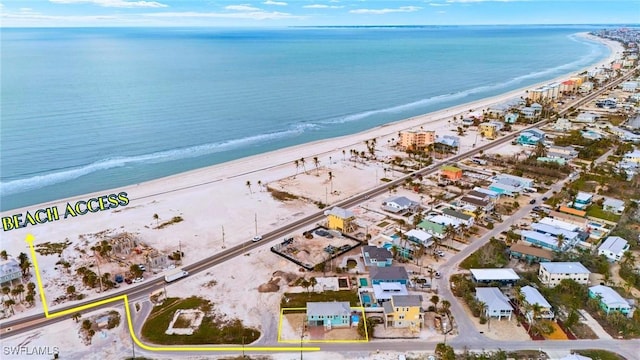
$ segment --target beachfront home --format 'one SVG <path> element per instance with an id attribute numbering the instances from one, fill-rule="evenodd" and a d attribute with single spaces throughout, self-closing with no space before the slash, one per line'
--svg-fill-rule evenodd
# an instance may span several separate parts
<path id="1" fill-rule="evenodd" d="M 22 271 L 20 265 L 16 259 L 10 257 L 5 260 L 0 261 L 0 284 L 8 283 L 21 278 L 22 276 Z"/>
<path id="2" fill-rule="evenodd" d="M 384 303 L 383 308 L 385 319 L 385 327 L 409 328 L 418 332 L 422 327 L 424 320 L 424 311 L 422 307 L 422 295 L 393 295 L 390 301 Z"/>
<path id="3" fill-rule="evenodd" d="M 393 261 L 393 256 L 391 252 L 387 249 L 383 247 L 379 247 L 367 245 L 362 247 L 362 254 L 364 261 L 365 266 L 367 267 L 371 266 L 376 267 L 384 267 L 391 266 Z"/>
<path id="4" fill-rule="evenodd" d="M 477 283 L 487 284 L 494 283 L 498 283 L 502 286 L 512 285 L 520 279 L 520 278 L 514 270 L 510 268 L 488 268 L 484 269 L 470 269 L 471 276 L 473 281 Z"/>
<path id="5" fill-rule="evenodd" d="M 411 200 L 403 196 L 395 197 L 386 199 L 382 204 L 382 209 L 389 212 L 395 213 L 399 213 L 415 209 L 419 206 L 418 202 Z"/>
<path id="6" fill-rule="evenodd" d="M 603 210 L 609 212 L 620 215 L 623 213 L 625 209 L 625 205 L 624 201 L 618 199 L 610 198 L 605 198 L 604 202 L 603 203 Z"/>
<path id="7" fill-rule="evenodd" d="M 454 166 L 447 165 L 440 167 L 441 173 L 441 177 L 444 177 L 452 181 L 456 181 L 462 179 L 463 173 L 462 169 L 459 168 Z"/>
<path id="8" fill-rule="evenodd" d="M 486 317 L 492 317 L 500 319 L 504 317 L 511 319 L 512 311 L 513 310 L 508 298 L 501 292 L 499 288 L 493 287 L 477 287 L 475 298 L 480 302 L 484 304 L 484 308 L 483 311 Z"/>
<path id="9" fill-rule="evenodd" d="M 626 300 L 610 287 L 602 285 L 597 285 L 595 286 L 589 287 L 588 296 L 593 299 L 598 299 L 599 301 L 600 308 L 604 310 L 607 315 L 614 310 L 631 317 L 633 313 L 631 306 L 627 300 Z"/>
<path id="10" fill-rule="evenodd" d="M 546 261 L 552 261 L 554 257 L 553 251 L 538 247 L 527 245 L 525 242 L 519 241 L 515 244 L 511 245 L 510 250 L 509 248 L 510 257 L 525 260 L 530 264 L 535 263 Z"/>
<path id="11" fill-rule="evenodd" d="M 520 290 L 524 297 L 524 301 L 531 306 L 535 305 L 539 306 L 540 310 L 536 317 L 538 320 L 539 318 L 546 319 L 554 319 L 554 314 L 549 303 L 537 289 L 531 286 L 523 286 Z M 532 310 L 526 311 L 526 317 L 530 323 L 533 319 L 534 314 Z"/>
<path id="12" fill-rule="evenodd" d="M 614 236 L 609 236 L 598 248 L 598 255 L 604 255 L 608 259 L 613 262 L 618 261 L 624 256 L 624 253 L 630 249 L 628 242 L 624 239 L 620 237 Z"/>
<path id="13" fill-rule="evenodd" d="M 584 210 L 590 205 L 593 198 L 593 194 L 588 193 L 579 191 L 576 196 L 575 201 L 570 205 L 574 208 L 580 210 Z"/>
<path id="14" fill-rule="evenodd" d="M 348 210 L 338 207 L 333 208 L 324 212 L 327 217 L 327 228 L 337 230 L 341 232 L 351 232 L 356 230 L 357 226 L 355 223 L 355 215 L 352 211 Z"/>
<path id="15" fill-rule="evenodd" d="M 307 302 L 306 307 L 306 317 L 308 326 L 323 326 L 327 329 L 330 329 L 334 327 L 349 327 L 350 325 L 351 310 L 349 302 L 337 302 Z"/>
<path id="16" fill-rule="evenodd" d="M 626 81 L 621 84 L 622 91 L 629 92 L 635 92 L 638 88 L 640 83 L 637 81 Z"/>
<path id="17" fill-rule="evenodd" d="M 407 272 L 405 268 L 401 266 L 391 266 L 389 267 L 374 267 L 370 269 L 370 278 L 372 284 L 378 284 L 386 282 L 395 282 L 400 283 L 406 285 L 408 281 L 409 277 Z"/>
<path id="18" fill-rule="evenodd" d="M 488 201 L 486 202 L 493 200 L 491 196 L 488 193 L 475 190 L 470 190 L 466 195 L 466 196 L 478 199 L 484 201 Z"/>
<path id="19" fill-rule="evenodd" d="M 423 221 L 417 225 L 417 229 L 419 229 L 439 238 L 440 239 L 444 239 L 445 227 L 446 226 L 441 223 L 437 223 L 428 219 Z"/>
<path id="20" fill-rule="evenodd" d="M 480 124 L 479 128 L 478 132 L 479 130 L 480 135 L 486 138 L 491 140 L 497 138 L 499 134 L 499 127 L 496 123 L 490 122 L 488 123 L 484 123 Z"/>
<path id="21" fill-rule="evenodd" d="M 538 277 L 542 284 L 548 287 L 555 287 L 564 279 L 571 279 L 580 284 L 587 285 L 589 280 L 590 271 L 579 262 L 542 262 L 540 266 Z"/>
<path id="22" fill-rule="evenodd" d="M 401 131 L 399 134 L 400 137 L 398 145 L 404 149 L 422 149 L 434 143 L 436 138 L 435 131 L 429 130 L 411 130 L 409 131 Z"/>
<path id="23" fill-rule="evenodd" d="M 479 187 L 474 187 L 473 191 L 485 194 L 489 196 L 490 200 L 495 200 L 499 199 L 500 195 L 498 192 L 483 188 Z M 468 194 L 468 195 L 472 196 L 469 194 Z"/>
<path id="24" fill-rule="evenodd" d="M 474 225 L 474 217 L 470 215 L 459 212 L 449 208 L 446 208 L 442 210 L 442 212 L 443 216 L 451 218 L 461 222 L 463 224 L 469 228 Z"/>

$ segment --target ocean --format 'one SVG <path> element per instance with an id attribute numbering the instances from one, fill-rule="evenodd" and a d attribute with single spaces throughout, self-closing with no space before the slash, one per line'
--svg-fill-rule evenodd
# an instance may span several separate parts
<path id="1" fill-rule="evenodd" d="M 355 133 L 382 124 L 495 95 L 550 79 L 595 63 L 610 54 L 606 46 L 576 37 L 575 33 L 594 29 L 581 27 L 489 26 L 415 27 L 293 28 L 269 29 L 163 28 L 3 28 L 1 32 L 0 159 L 0 207 L 3 211 L 72 196 L 124 186 L 306 142 Z"/>

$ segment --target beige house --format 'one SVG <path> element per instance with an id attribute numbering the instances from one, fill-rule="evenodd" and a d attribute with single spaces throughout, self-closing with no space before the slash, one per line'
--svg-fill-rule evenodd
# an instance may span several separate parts
<path id="1" fill-rule="evenodd" d="M 550 287 L 555 287 L 564 279 L 571 279 L 580 284 L 588 285 L 590 271 L 579 262 L 541 262 L 538 276 L 543 285 Z"/>
<path id="2" fill-rule="evenodd" d="M 434 143 L 435 143 L 435 131 L 419 130 L 414 130 L 410 131 L 404 131 L 400 132 L 399 144 L 402 148 L 407 149 L 417 149 L 424 148 Z"/>

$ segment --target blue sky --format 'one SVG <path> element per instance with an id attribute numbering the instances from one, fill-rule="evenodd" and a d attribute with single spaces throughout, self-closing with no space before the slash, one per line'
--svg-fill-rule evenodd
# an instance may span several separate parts
<path id="1" fill-rule="evenodd" d="M 30 27 L 47 26 L 228 26 L 255 27 L 337 25 L 436 25 L 503 24 L 606 24 L 614 23 L 640 24 L 640 0 L 399 0 L 159 0 L 0 0 L 0 24 L 4 27 L 26 26 Z"/>

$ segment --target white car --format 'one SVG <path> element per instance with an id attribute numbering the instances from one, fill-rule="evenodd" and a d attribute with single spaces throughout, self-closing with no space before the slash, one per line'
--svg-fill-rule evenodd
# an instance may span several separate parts
<path id="1" fill-rule="evenodd" d="M 135 278 L 133 281 L 133 283 L 139 283 L 144 281 L 144 278 L 142 277 L 138 277 L 140 278 Z"/>
<path id="2" fill-rule="evenodd" d="M 254 236 L 252 240 L 252 242 L 257 242 L 261 240 L 262 240 L 262 236 L 258 235 L 256 236 Z"/>

